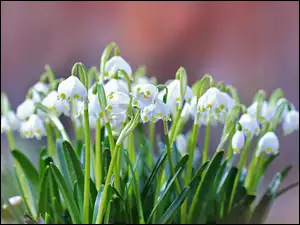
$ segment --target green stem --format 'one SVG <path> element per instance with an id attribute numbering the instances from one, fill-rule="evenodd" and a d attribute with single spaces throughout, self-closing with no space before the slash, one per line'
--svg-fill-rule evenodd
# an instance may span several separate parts
<path id="1" fill-rule="evenodd" d="M 194 123 L 193 127 L 192 134 L 191 144 L 189 148 L 189 156 L 188 160 L 187 171 L 185 177 L 185 185 L 186 187 L 189 183 L 191 179 L 192 173 L 193 163 L 194 153 L 198 135 L 199 125 Z M 186 222 L 187 208 L 188 200 L 186 199 L 182 205 L 181 208 L 181 215 L 180 220 L 182 224 Z"/>
<path id="2" fill-rule="evenodd" d="M 103 192 L 102 195 L 102 200 L 101 200 L 96 221 L 96 224 L 101 224 L 103 219 L 104 213 L 105 208 L 107 204 L 107 196 L 108 188 L 115 165 L 117 159 L 118 153 L 119 152 L 121 147 L 120 145 L 116 145 L 112 155 L 111 163 L 110 163 L 106 179 Z"/>
<path id="3" fill-rule="evenodd" d="M 172 157 L 172 149 L 168 134 L 168 126 L 166 121 L 164 121 L 164 131 L 166 139 L 166 147 L 167 151 L 168 155 L 167 153 L 169 164 L 169 166 L 172 178 L 175 174 L 175 173 Z M 179 194 L 181 190 L 179 183 L 176 177 L 175 182 L 175 183 L 177 194 Z"/>
<path id="4" fill-rule="evenodd" d="M 13 131 L 7 131 L 6 135 L 7 133 L 7 138 L 9 146 L 10 149 L 13 150 L 15 149 L 15 145 L 14 138 L 12 132 Z"/>
<path id="5" fill-rule="evenodd" d="M 228 160 L 232 158 L 233 154 L 232 141 L 229 141 L 228 147 L 227 158 Z M 234 130 L 230 133 L 229 140 L 232 140 L 232 136 L 234 135 L 235 129 L 232 129 Z"/>
<path id="6" fill-rule="evenodd" d="M 208 151 L 209 147 L 210 131 L 210 117 L 208 117 L 206 129 L 205 138 L 204 145 L 204 149 L 202 159 L 202 165 L 208 158 Z"/>
<path id="7" fill-rule="evenodd" d="M 115 146 L 113 145 L 115 145 L 113 136 L 111 127 L 109 123 L 106 123 L 105 125 L 108 135 L 109 143 L 110 147 L 110 151 L 112 155 L 112 150 L 113 150 Z"/>
<path id="8" fill-rule="evenodd" d="M 55 146 L 54 145 L 53 133 L 52 132 L 51 125 L 50 123 L 46 123 L 45 125 L 47 136 L 48 151 L 48 155 L 51 157 L 53 157 L 54 153 Z"/>
<path id="9" fill-rule="evenodd" d="M 148 123 L 149 127 L 149 139 L 152 149 L 154 149 L 155 145 L 155 123 L 150 122 Z"/>
<path id="10" fill-rule="evenodd" d="M 100 119 L 97 119 L 96 122 L 96 147 L 95 152 L 96 150 L 95 156 L 96 158 L 95 173 L 96 187 L 98 191 L 100 187 L 101 186 L 103 178 L 102 154 L 101 145 L 101 123 Z"/>
<path id="11" fill-rule="evenodd" d="M 240 160 L 238 164 L 238 171 L 236 176 L 235 179 L 232 192 L 231 195 L 229 205 L 228 212 L 230 212 L 232 208 L 235 196 L 236 191 L 240 177 L 242 171 L 246 163 L 247 156 L 250 148 L 249 148 L 251 144 L 252 138 L 250 137 L 248 137 L 246 141 L 246 143 L 244 147 L 244 150 L 242 151 Z"/>
<path id="12" fill-rule="evenodd" d="M 85 155 L 85 166 L 84 185 L 84 202 L 83 207 L 84 213 L 83 211 L 84 216 L 83 221 L 85 224 L 89 224 L 89 203 L 90 183 L 90 137 L 90 130 L 89 119 L 88 108 L 88 104 L 89 103 L 85 102 L 84 116 L 85 132 L 85 148 L 86 146 Z"/>
<path id="13" fill-rule="evenodd" d="M 261 177 L 264 164 L 266 160 L 267 154 L 264 152 L 262 152 L 259 157 L 259 159 L 255 167 L 256 171 L 257 172 L 253 174 L 252 179 L 250 185 L 250 187 L 248 191 L 252 193 L 255 193 Z"/>
<path id="14" fill-rule="evenodd" d="M 121 185 L 120 183 L 121 177 L 120 178 L 121 173 L 121 151 L 119 151 L 117 158 L 117 160 L 115 168 L 115 187 L 118 192 L 121 193 Z"/>
<path id="15" fill-rule="evenodd" d="M 254 176 L 255 178 L 255 174 L 257 171 L 257 165 L 259 160 L 259 156 L 254 155 L 248 169 L 247 174 L 246 180 L 245 182 L 245 186 L 248 192 L 251 193 L 252 191 L 252 183 Z"/>
<path id="16" fill-rule="evenodd" d="M 70 141 L 69 137 L 64 128 L 64 127 L 59 119 L 55 116 L 50 116 L 50 118 L 57 128 L 61 134 L 63 139 L 68 141 L 69 143 Z"/>
<path id="17" fill-rule="evenodd" d="M 180 107 L 177 111 L 176 116 L 175 114 L 175 119 L 173 120 L 172 125 L 169 136 L 170 144 L 172 144 L 174 140 L 175 136 L 176 127 L 178 123 L 178 121 L 180 118 L 181 113 L 182 109 Z"/>

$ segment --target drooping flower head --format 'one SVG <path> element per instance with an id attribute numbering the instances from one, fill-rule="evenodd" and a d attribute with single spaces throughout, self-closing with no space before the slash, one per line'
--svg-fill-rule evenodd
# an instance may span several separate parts
<path id="1" fill-rule="evenodd" d="M 257 156 L 261 154 L 261 152 L 265 152 L 268 154 L 277 154 L 279 151 L 279 141 L 275 133 L 273 132 L 268 132 L 263 136 L 261 137 L 258 143 L 258 150 L 256 153 Z"/>
<path id="2" fill-rule="evenodd" d="M 218 117 L 224 113 L 228 112 L 228 107 L 230 104 L 227 97 L 218 89 L 214 87 L 210 88 L 199 98 L 197 106 L 197 112 L 201 114 L 203 114 L 207 113 L 211 116 L 213 116 Z"/>
<path id="3" fill-rule="evenodd" d="M 245 139 L 244 134 L 242 130 L 242 127 L 239 123 L 237 127 L 238 128 L 232 139 L 232 146 L 233 152 L 234 154 L 239 153 L 240 153 L 240 152 L 244 146 Z"/>
<path id="4" fill-rule="evenodd" d="M 38 139 L 39 141 L 41 138 L 41 137 L 46 135 L 46 133 L 43 121 L 42 121 L 38 115 L 34 114 L 32 114 L 29 119 L 28 121 L 25 121 L 21 123 L 20 132 L 23 137 L 30 139 L 34 137 Z"/>
<path id="5" fill-rule="evenodd" d="M 59 84 L 58 89 L 58 97 L 59 99 L 71 101 L 71 100 L 82 101 L 88 100 L 87 96 L 87 91 L 85 87 L 79 79 L 75 76 L 71 76 L 64 80 Z"/>
<path id="6" fill-rule="evenodd" d="M 151 84 L 142 84 L 144 85 L 139 85 L 135 86 L 135 87 L 132 94 L 132 106 L 135 107 L 142 109 L 149 106 L 154 103 L 155 100 L 157 99 L 158 91 L 157 87 Z"/>
<path id="7" fill-rule="evenodd" d="M 245 136 L 248 137 L 252 137 L 253 135 L 257 136 L 259 134 L 260 130 L 259 126 L 255 118 L 251 116 L 248 114 L 243 114 L 239 120 L 239 122 L 242 127 L 242 131 L 243 131 Z"/>
<path id="8" fill-rule="evenodd" d="M 21 120 L 28 120 L 30 116 L 34 113 L 35 108 L 35 104 L 33 100 L 28 98 L 18 106 L 16 111 L 17 117 Z"/>
<path id="9" fill-rule="evenodd" d="M 16 115 L 13 111 L 8 111 L 6 114 L 1 116 L 1 133 L 5 132 L 12 131 L 19 129 L 20 123 L 20 122 Z"/>
<path id="10" fill-rule="evenodd" d="M 282 127 L 283 127 L 284 135 L 290 134 L 291 133 L 297 130 L 299 130 L 299 112 L 295 110 L 291 110 L 286 113 L 284 117 Z"/>
<path id="11" fill-rule="evenodd" d="M 133 79 L 133 76 L 131 67 L 127 61 L 125 61 L 125 59 L 120 56 L 113 56 L 107 61 L 105 67 L 105 71 L 104 78 L 107 79 L 112 78 L 118 70 L 123 70 L 126 72 L 130 79 Z"/>

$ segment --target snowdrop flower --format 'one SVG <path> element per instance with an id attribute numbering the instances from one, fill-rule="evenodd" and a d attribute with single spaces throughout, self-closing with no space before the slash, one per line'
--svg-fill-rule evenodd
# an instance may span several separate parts
<path id="1" fill-rule="evenodd" d="M 159 99 L 156 99 L 154 103 L 145 108 L 141 111 L 141 119 L 143 123 L 150 121 L 154 123 L 161 119 L 165 121 L 171 120 L 170 111 L 168 107 L 164 102 Z"/>
<path id="2" fill-rule="evenodd" d="M 295 110 L 292 110 L 287 112 L 283 120 L 283 127 L 284 135 L 290 134 L 291 133 L 297 130 L 299 130 L 299 112 Z"/>
<path id="3" fill-rule="evenodd" d="M 197 106 L 197 112 L 201 114 L 206 114 L 204 113 L 208 112 L 210 116 L 214 116 L 217 117 L 224 113 L 228 112 L 228 107 L 229 103 L 227 98 L 221 91 L 214 87 L 213 87 L 211 88 L 210 88 L 199 98 Z"/>
<path id="4" fill-rule="evenodd" d="M 110 93 L 107 97 L 107 103 L 106 110 L 110 113 L 111 113 L 115 114 L 125 112 L 128 108 L 128 104 L 129 106 L 130 99 L 128 95 L 121 92 L 112 92 L 114 93 Z"/>
<path id="5" fill-rule="evenodd" d="M 111 128 L 114 134 L 118 134 L 121 130 L 124 122 L 126 118 L 127 114 L 123 112 L 124 113 L 110 114 L 108 120 L 111 126 Z"/>
<path id="6" fill-rule="evenodd" d="M 187 102 L 186 101 L 181 112 L 181 118 L 185 121 L 187 121 L 189 119 L 191 112 L 190 113 L 191 109 L 191 104 L 190 104 Z"/>
<path id="7" fill-rule="evenodd" d="M 235 134 L 234 135 L 232 139 L 232 145 L 233 153 L 235 154 L 240 153 L 240 152 L 244 146 L 245 138 L 244 139 L 244 134 L 242 130 L 242 127 L 241 126 L 237 126 L 239 127 Z"/>
<path id="8" fill-rule="evenodd" d="M 102 111 L 100 105 L 99 101 L 98 96 L 97 94 L 89 93 L 89 104 L 88 106 L 89 114 L 97 118 L 98 118 L 100 114 L 103 110 Z"/>
<path id="9" fill-rule="evenodd" d="M 69 101 L 74 100 L 81 101 L 88 100 L 87 95 L 87 91 L 85 87 L 79 79 L 75 76 L 70 76 L 70 77 L 60 83 L 58 87 L 58 98 L 63 100 L 65 99 Z"/>
<path id="10" fill-rule="evenodd" d="M 17 195 L 18 196 L 14 196 L 8 199 L 8 202 L 13 206 L 15 206 L 20 205 L 20 204 L 22 201 L 23 200 L 21 196 Z M 7 209 L 9 207 L 5 204 L 3 204 L 2 207 L 3 209 Z"/>
<path id="11" fill-rule="evenodd" d="M 16 130 L 18 129 L 20 124 L 19 125 L 19 120 L 16 115 L 13 111 L 10 111 L 5 114 L 6 115 L 1 116 L 1 133 L 11 131 Z"/>
<path id="12" fill-rule="evenodd" d="M 134 89 L 132 94 L 133 98 L 132 99 L 132 106 L 135 107 L 142 109 L 143 109 L 148 106 L 149 106 L 155 102 L 157 98 L 158 92 L 158 91 L 157 87 L 151 84 L 146 84 L 142 85 L 137 85 Z"/>
<path id="13" fill-rule="evenodd" d="M 1 133 L 7 132 L 11 130 L 11 128 L 8 120 L 7 117 L 3 116 L 1 116 Z"/>
<path id="14" fill-rule="evenodd" d="M 167 87 L 168 89 L 167 103 L 170 102 L 170 103 L 176 101 L 174 102 L 179 103 L 181 102 L 180 89 L 180 80 L 176 79 L 169 83 Z M 193 94 L 192 89 L 188 86 L 187 85 L 186 90 L 184 97 L 184 101 L 185 100 L 189 102 L 190 102 L 193 96 Z M 164 91 L 166 91 L 165 89 Z"/>
<path id="15" fill-rule="evenodd" d="M 29 119 L 28 121 L 22 122 L 20 129 L 21 135 L 22 135 L 27 138 L 31 138 L 35 137 L 39 140 L 40 140 L 42 136 L 46 135 L 45 127 L 44 126 L 43 122 L 38 115 L 34 114 L 32 114 Z"/>
<path id="16" fill-rule="evenodd" d="M 46 94 L 48 90 L 48 85 L 44 83 L 39 81 L 40 82 L 38 82 L 32 87 L 35 91 L 40 92 L 44 94 Z"/>
<path id="17" fill-rule="evenodd" d="M 242 130 L 243 130 L 245 136 L 249 137 L 253 137 L 251 136 L 255 135 L 257 136 L 259 134 L 260 130 L 259 126 L 255 118 L 250 116 L 249 114 L 243 114 L 239 120 L 240 125 L 242 126 Z"/>
<path id="18" fill-rule="evenodd" d="M 58 100 L 57 95 L 58 97 L 58 92 L 56 91 L 52 91 L 43 99 L 42 104 L 48 108 L 51 112 L 53 114 L 58 116 L 62 114 L 63 113 L 67 115 L 69 115 L 70 105 L 69 107 L 69 102 L 66 100 Z"/>
<path id="19" fill-rule="evenodd" d="M 259 156 L 262 151 L 264 151 L 268 154 L 272 154 L 270 153 L 277 154 L 279 151 L 279 141 L 275 133 L 273 132 L 268 132 L 262 137 L 261 137 L 258 143 L 258 151 L 256 152 L 256 156 Z"/>
<path id="20" fill-rule="evenodd" d="M 129 94 L 128 90 L 128 86 L 127 83 L 122 80 L 116 79 L 110 79 L 107 84 L 104 85 L 104 88 L 106 95 L 110 95 L 112 93 L 117 92 L 121 92 L 128 95 Z"/>
<path id="21" fill-rule="evenodd" d="M 272 113 L 275 111 L 271 110 L 271 109 L 267 101 L 264 101 L 261 106 L 259 117 L 257 118 L 256 112 L 257 110 L 258 104 L 259 103 L 255 102 L 250 106 L 248 107 L 247 112 L 249 115 L 255 118 L 261 124 L 265 123 L 270 121 L 274 114 Z"/>
<path id="22" fill-rule="evenodd" d="M 105 71 L 104 78 L 108 79 L 115 75 L 116 72 L 121 69 L 125 71 L 131 80 L 133 78 L 131 66 L 120 56 L 113 56 L 107 61 L 105 67 Z"/>
<path id="23" fill-rule="evenodd" d="M 35 104 L 33 100 L 28 98 L 25 101 L 18 106 L 16 111 L 17 115 L 17 117 L 21 120 L 28 120 L 28 119 L 34 112 L 35 108 Z"/>
<path id="24" fill-rule="evenodd" d="M 273 108 L 273 115 L 275 115 L 277 110 L 281 104 L 282 103 L 285 101 L 287 101 L 287 99 L 285 98 L 282 98 L 278 99 Z M 286 105 L 283 111 L 282 117 L 281 120 L 285 117 L 285 115 L 289 112 L 288 105 Z M 289 103 L 290 106 L 292 110 L 296 110 L 295 106 L 291 103 Z"/>
<path id="25" fill-rule="evenodd" d="M 176 79 L 168 82 L 167 86 L 168 90 L 167 100 L 166 103 L 169 107 L 171 111 L 173 116 L 175 115 L 178 109 L 178 105 L 181 101 L 180 88 L 180 80 Z M 193 97 L 192 89 L 188 86 L 187 85 L 186 90 L 183 101 L 184 100 L 186 101 L 189 103 L 190 103 Z M 164 88 L 163 90 L 159 92 L 158 98 L 161 100 L 163 100 L 164 94 L 165 96 L 166 91 Z"/>

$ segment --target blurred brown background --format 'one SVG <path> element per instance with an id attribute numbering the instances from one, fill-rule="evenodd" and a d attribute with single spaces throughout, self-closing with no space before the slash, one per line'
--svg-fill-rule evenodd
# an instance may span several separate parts
<path id="1" fill-rule="evenodd" d="M 186 67 L 190 85 L 206 73 L 212 74 L 215 80 L 230 83 L 238 89 L 242 101 L 249 105 L 253 96 L 258 89 L 263 88 L 269 93 L 274 89 L 281 86 L 286 96 L 299 110 L 299 2 L 138 2 L 9 2 L 1 1 L 1 90 L 7 93 L 14 108 L 23 100 L 29 87 L 35 83 L 43 72 L 45 64 L 49 64 L 58 76 L 69 76 L 72 65 L 79 60 L 88 66 L 99 65 L 100 55 L 108 42 L 114 41 L 119 45 L 122 55 L 132 66 L 134 70 L 139 64 L 147 64 L 148 75 L 157 77 L 160 83 L 174 77 L 179 66 Z M 299 179 L 299 142 L 298 133 L 280 139 L 281 154 L 268 171 L 263 184 L 264 189 L 270 181 L 273 174 L 288 164 L 293 164 L 294 168 L 286 180 L 285 184 Z M 267 221 L 269 223 L 299 223 L 299 188 L 297 187 L 277 200 Z M 3 141 L 2 152 L 6 145 Z M 217 138 L 211 142 L 218 142 Z M 6 155 L 2 155 L 1 162 Z"/>

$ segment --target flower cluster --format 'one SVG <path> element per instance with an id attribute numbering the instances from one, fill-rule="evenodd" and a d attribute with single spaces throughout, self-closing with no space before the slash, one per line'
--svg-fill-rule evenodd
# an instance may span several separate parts
<path id="1" fill-rule="evenodd" d="M 43 173 L 35 172 L 33 165 L 27 171 L 33 171 L 32 185 L 42 193 L 46 191 L 53 192 L 54 187 L 58 187 L 66 201 L 56 201 L 56 197 L 49 198 L 54 205 L 64 202 L 68 208 L 72 222 L 91 222 L 90 204 L 95 202 L 93 221 L 102 224 L 104 217 L 107 223 L 110 217 L 105 215 L 115 203 L 110 197 L 123 195 L 121 199 L 132 198 L 138 200 L 139 222 L 145 223 L 143 212 L 151 211 L 143 209 L 147 204 L 140 204 L 147 199 L 152 181 L 156 181 L 155 195 L 151 201 L 158 205 L 167 190 L 174 188 L 172 196 L 177 196 L 165 215 L 161 215 L 165 206 L 156 211 L 156 206 L 151 212 L 147 222 L 161 216 L 163 222 L 171 222 L 174 212 L 169 211 L 180 202 L 181 210 L 180 221 L 184 223 L 197 221 L 196 211 L 199 194 L 205 194 L 201 186 L 213 179 L 201 177 L 214 172 L 217 180 L 227 170 L 224 180 L 214 182 L 215 187 L 205 187 L 208 192 L 207 196 L 213 196 L 211 191 L 216 190 L 218 198 L 213 204 L 209 202 L 200 207 L 204 211 L 207 206 L 216 207 L 212 211 L 223 208 L 224 204 L 228 205 L 228 215 L 235 203 L 235 194 L 242 175 L 246 177 L 243 181 L 249 194 L 255 192 L 256 184 L 262 174 L 265 162 L 279 153 L 278 124 L 282 127 L 283 134 L 287 135 L 299 130 L 299 113 L 294 105 L 287 100 L 279 89 L 273 92 L 268 99 L 263 91 L 258 92 L 250 106 L 241 105 L 236 89 L 221 82 L 215 83 L 212 77 L 207 75 L 190 87 L 188 83 L 186 71 L 182 67 L 178 69 L 175 78 L 163 84 L 157 84 L 156 79 L 146 76 L 146 71 L 141 67 L 134 71 L 129 63 L 115 51 L 115 56 L 109 57 L 115 44 L 107 46 L 102 56 L 100 70 L 94 67 L 87 70 L 82 63 L 76 63 L 71 70 L 71 76 L 65 79 L 56 79 L 51 69 L 47 67 L 46 72 L 36 84 L 29 88 L 27 96 L 21 104 L 13 111 L 5 94 L 1 94 L 1 133 L 6 133 L 14 156 L 18 160 L 26 158 L 15 150 L 12 133 L 18 131 L 26 139 L 47 137 L 48 151 L 41 153 L 39 169 L 45 166 Z M 31 195 L 27 193 L 27 183 L 22 180 L 24 176 L 16 163 L 17 172 L 21 179 L 20 184 L 24 192 L 24 197 L 17 196 L 6 201 L 13 206 L 25 201 L 29 209 L 34 212 L 33 201 L 27 200 Z M 211 126 L 222 127 L 222 138 L 213 158 L 208 157 Z M 62 115 L 72 122 L 75 137 L 76 153 L 72 149 L 72 143 L 61 121 Z M 189 188 L 195 188 L 198 181 L 196 192 L 188 212 L 187 207 L 188 203 L 187 199 Z M 38 209 L 46 216 L 48 212 L 59 221 L 53 209 L 46 211 L 47 205 L 39 202 Z M 163 122 L 163 138 L 157 141 L 156 122 Z M 201 126 L 205 126 L 204 144 L 198 144 L 198 134 Z M 254 148 L 250 167 L 246 169 L 246 160 L 251 144 Z M 232 157 L 240 157 L 237 171 L 224 169 L 233 165 Z M 149 151 L 150 148 L 159 148 L 159 152 L 165 151 L 154 165 L 154 151 Z M 135 150 L 149 144 L 147 151 L 140 151 L 141 161 L 135 155 Z M 38 179 L 48 176 L 46 171 L 52 171 L 48 175 L 51 182 L 38 183 Z M 140 194 L 139 179 L 143 179 L 149 175 Z M 204 168 L 219 164 L 221 170 L 209 169 L 204 173 Z M 57 183 L 69 175 L 66 182 L 60 185 L 53 185 L 53 180 Z M 95 130 L 95 145 L 92 145 L 91 130 Z M 225 147 L 228 160 L 221 162 Z M 63 157 L 55 152 L 64 148 Z M 70 199 L 69 190 L 73 190 L 74 199 Z M 163 169 L 167 158 L 169 170 Z M 224 189 L 226 185 L 232 185 L 229 191 Z M 129 196 L 124 194 L 134 186 Z M 94 188 L 101 194 L 89 197 L 95 193 Z M 190 121 L 193 129 L 186 129 Z M 124 166 L 121 162 L 125 160 L 129 166 Z M 27 163 L 24 167 L 29 165 L 29 160 L 23 160 Z M 60 163 L 59 169 L 54 165 Z M 84 218 L 77 219 L 78 214 Z M 48 187 L 41 191 L 44 185 Z M 227 141 L 229 146 L 224 147 Z M 85 143 L 84 148 L 80 144 Z"/>

